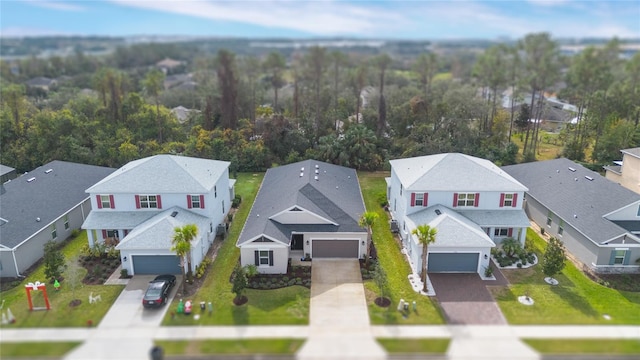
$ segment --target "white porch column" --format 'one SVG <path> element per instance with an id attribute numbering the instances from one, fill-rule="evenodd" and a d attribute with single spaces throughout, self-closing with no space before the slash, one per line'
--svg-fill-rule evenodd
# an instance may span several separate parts
<path id="1" fill-rule="evenodd" d="M 96 230 L 91 229 L 87 229 L 86 232 L 87 232 L 87 236 L 89 244 L 89 247 L 92 248 L 94 247 L 95 240 L 94 239 L 94 231 Z"/>
<path id="2" fill-rule="evenodd" d="M 527 228 L 520 228 L 519 240 L 520 242 L 523 246 L 524 247 L 525 242 L 526 238 Z"/>

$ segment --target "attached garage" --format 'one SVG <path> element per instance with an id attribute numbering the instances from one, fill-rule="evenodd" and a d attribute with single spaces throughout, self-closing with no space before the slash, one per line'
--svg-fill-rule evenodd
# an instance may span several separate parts
<path id="1" fill-rule="evenodd" d="M 334 239 L 332 240 L 312 240 L 312 258 L 359 258 L 359 240 L 342 240 Z"/>
<path id="2" fill-rule="evenodd" d="M 480 254 L 476 252 L 470 253 L 432 253 L 430 252 L 428 256 L 428 272 L 451 272 L 472 273 L 476 273 L 478 270 L 478 265 Z"/>
<path id="3" fill-rule="evenodd" d="M 182 270 L 181 270 L 179 258 L 174 255 L 131 255 L 132 258 L 134 273 L 136 275 L 165 274 L 175 274 L 173 275 L 181 274 Z"/>

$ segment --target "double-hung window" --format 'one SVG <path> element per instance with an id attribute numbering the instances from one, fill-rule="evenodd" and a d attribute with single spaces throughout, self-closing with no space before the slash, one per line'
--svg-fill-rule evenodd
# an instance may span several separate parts
<path id="1" fill-rule="evenodd" d="M 156 195 L 140 195 L 139 198 L 139 202 L 140 208 L 158 208 L 158 196 Z"/>
<path id="2" fill-rule="evenodd" d="M 471 207 L 476 206 L 476 200 L 477 194 L 475 193 L 458 193 L 457 195 L 456 206 L 461 207 Z"/>
<path id="3" fill-rule="evenodd" d="M 259 265 L 269 265 L 269 251 L 264 250 L 260 250 L 259 253 Z"/>

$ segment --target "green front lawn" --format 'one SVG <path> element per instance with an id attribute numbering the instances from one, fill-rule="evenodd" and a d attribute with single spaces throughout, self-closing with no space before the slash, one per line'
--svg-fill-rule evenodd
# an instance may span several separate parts
<path id="1" fill-rule="evenodd" d="M 601 355 L 640 355 L 640 340 L 623 339 L 523 339 L 523 341 L 537 351 L 544 354 L 578 354 Z"/>
<path id="2" fill-rule="evenodd" d="M 285 288 L 272 290 L 247 290 L 245 294 L 249 300 L 246 304 L 239 306 L 233 304 L 234 295 L 231 291 L 232 285 L 229 280 L 232 272 L 239 259 L 240 251 L 235 245 L 254 201 L 263 178 L 264 173 L 256 174 L 240 173 L 235 186 L 236 193 L 242 197 L 242 201 L 230 226 L 228 235 L 221 246 L 204 283 L 192 299 L 196 305 L 201 301 L 212 302 L 213 310 L 212 316 L 204 315 L 196 322 L 192 316 L 176 315 L 172 318 L 172 313 L 177 307 L 179 299 L 175 298 L 161 325 L 249 325 L 284 324 L 301 325 L 308 324 L 310 296 L 310 289 L 300 286 L 293 286 Z"/>
<path id="3" fill-rule="evenodd" d="M 377 251 L 379 262 L 386 271 L 388 279 L 388 290 L 386 296 L 390 298 L 392 304 L 386 308 L 380 307 L 374 303 L 375 298 L 379 296 L 380 292 L 374 281 L 368 280 L 364 282 L 371 323 L 375 325 L 396 324 L 443 324 L 444 320 L 440 310 L 435 302 L 429 297 L 420 295 L 414 291 L 407 278 L 411 270 L 406 258 L 400 251 L 400 246 L 390 231 L 388 215 L 381 206 L 379 202 L 379 197 L 385 198 L 386 188 L 385 176 L 389 176 L 387 172 L 362 173 L 358 174 L 367 210 L 377 212 L 380 216 L 373 228 L 373 238 Z M 416 311 L 411 310 L 406 316 L 395 309 L 400 299 L 411 302 L 416 301 Z"/>
<path id="4" fill-rule="evenodd" d="M 235 339 L 233 340 L 208 340 L 186 341 L 156 341 L 155 344 L 163 349 L 165 355 L 180 355 L 195 356 L 217 354 L 239 355 L 258 354 L 295 354 L 305 341 L 301 339 Z"/>
<path id="5" fill-rule="evenodd" d="M 40 342 L 18 343 L 10 343 L 2 342 L 0 354 L 2 358 L 26 358 L 30 359 L 37 358 L 61 358 L 82 343 L 80 342 Z"/>
<path id="6" fill-rule="evenodd" d="M 387 338 L 378 338 L 377 340 L 388 353 L 395 354 L 444 354 L 448 349 L 451 339 L 409 339 Z"/>
<path id="7" fill-rule="evenodd" d="M 81 280 L 86 273 L 86 269 L 79 267 L 78 283 L 74 291 L 69 280 L 62 281 L 60 289 L 56 291 L 51 283 L 46 288 L 51 308 L 50 310 L 38 310 L 30 311 L 25 288 L 25 284 L 46 281 L 44 274 L 44 266 L 40 265 L 25 279 L 16 287 L 0 293 L 1 299 L 5 301 L 3 311 L 10 309 L 17 321 L 13 324 L 1 326 L 4 328 L 57 327 L 78 327 L 87 326 L 87 322 L 91 320 L 94 326 L 100 322 L 112 304 L 125 287 L 121 285 L 83 285 Z M 65 257 L 68 261 L 81 253 L 81 249 L 87 242 L 87 236 L 85 230 L 76 237 L 67 241 L 62 250 Z M 44 307 L 45 304 L 42 291 L 31 291 L 34 307 Z M 91 292 L 95 295 L 101 295 L 101 301 L 89 305 L 88 297 Z M 68 304 L 75 299 L 81 300 L 80 305 L 72 307 Z M 62 276 L 66 279 L 72 279 L 67 272 Z"/>
<path id="8" fill-rule="evenodd" d="M 619 291 L 602 286 L 591 280 L 567 260 L 565 269 L 554 277 L 560 282 L 556 287 L 545 283 L 541 265 L 537 265 L 527 269 L 501 270 L 512 285 L 506 287 L 492 287 L 491 290 L 509 324 L 640 324 L 640 293 Z M 527 235 L 540 259 L 546 246 L 546 242 L 536 234 L 533 230 L 529 229 Z M 527 306 L 520 303 L 517 298 L 527 294 L 535 301 L 533 305 Z M 612 318 L 608 321 L 603 317 L 606 313 Z"/>

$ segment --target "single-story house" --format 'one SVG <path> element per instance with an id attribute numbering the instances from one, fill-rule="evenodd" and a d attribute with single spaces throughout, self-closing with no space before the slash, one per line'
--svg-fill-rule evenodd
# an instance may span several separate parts
<path id="1" fill-rule="evenodd" d="M 367 231 L 359 226 L 358 222 L 365 209 L 357 174 L 354 169 L 313 160 L 307 160 L 269 169 L 266 173 L 252 208 L 236 245 L 241 249 L 241 266 L 255 264 L 261 273 L 286 273 L 290 257 L 331 258 L 364 258 L 366 254 Z"/>
<path id="2" fill-rule="evenodd" d="M 20 277 L 44 255 L 44 244 L 51 240 L 61 242 L 67 239 L 74 230 L 80 229 L 81 225 L 92 209 L 92 204 L 84 189 L 112 173 L 116 169 L 61 161 L 52 161 L 19 177 L 4 183 L 0 197 L 0 277 Z"/>
<path id="3" fill-rule="evenodd" d="M 506 172 L 526 185 L 529 189 L 525 195 L 525 208 L 529 217 L 550 235 L 560 239 L 572 257 L 581 263 L 588 269 L 598 273 L 628 273 L 640 271 L 640 195 L 631 191 L 580 165 L 565 158 L 521 164 L 502 167 Z"/>

